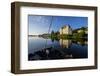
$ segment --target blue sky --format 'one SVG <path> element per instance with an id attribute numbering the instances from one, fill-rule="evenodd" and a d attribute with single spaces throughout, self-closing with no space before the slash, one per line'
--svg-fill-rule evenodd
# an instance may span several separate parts
<path id="1" fill-rule="evenodd" d="M 70 25 L 72 29 L 76 29 L 82 27 L 87 27 L 88 25 L 88 17 L 82 17 L 68 16 L 43 16 L 33 15 L 29 15 L 28 18 L 28 26 L 29 30 L 28 28 L 29 32 L 29 35 L 37 35 L 45 33 L 48 33 L 49 27 L 52 19 L 52 24 L 50 29 L 50 33 L 53 29 L 53 31 L 59 31 L 60 28 L 65 25 Z"/>

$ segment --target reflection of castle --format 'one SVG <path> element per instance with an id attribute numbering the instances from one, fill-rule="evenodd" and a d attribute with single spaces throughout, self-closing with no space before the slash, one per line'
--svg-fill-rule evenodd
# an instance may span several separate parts
<path id="1" fill-rule="evenodd" d="M 61 46 L 64 48 L 69 48 L 72 42 L 73 41 L 69 40 L 60 39 L 60 41 L 59 41 Z"/>
<path id="2" fill-rule="evenodd" d="M 72 28 L 68 25 L 66 25 L 61 28 L 60 29 L 60 34 L 72 34 Z"/>

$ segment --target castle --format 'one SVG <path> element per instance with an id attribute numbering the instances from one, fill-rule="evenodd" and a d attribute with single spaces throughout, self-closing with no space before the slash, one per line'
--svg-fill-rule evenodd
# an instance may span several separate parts
<path id="1" fill-rule="evenodd" d="M 60 35 L 64 34 L 71 35 L 72 33 L 72 28 L 68 25 L 66 25 L 60 28 Z"/>

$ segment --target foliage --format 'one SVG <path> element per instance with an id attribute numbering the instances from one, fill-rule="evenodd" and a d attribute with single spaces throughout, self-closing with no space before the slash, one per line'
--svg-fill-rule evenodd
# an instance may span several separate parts
<path id="1" fill-rule="evenodd" d="M 72 31 L 74 32 L 70 35 L 68 34 L 60 34 L 59 31 L 54 32 L 52 29 L 51 34 L 47 35 L 43 35 L 43 37 L 46 37 L 51 38 L 52 41 L 56 40 L 59 41 L 59 39 L 69 39 L 76 40 L 83 39 L 87 39 L 87 32 L 86 34 L 87 28 L 86 27 L 82 27 L 80 28 Z M 78 32 L 79 31 L 81 32 Z"/>

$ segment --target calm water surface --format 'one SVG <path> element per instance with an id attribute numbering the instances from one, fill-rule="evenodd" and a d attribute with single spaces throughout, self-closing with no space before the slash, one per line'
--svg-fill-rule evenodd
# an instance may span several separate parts
<path id="1" fill-rule="evenodd" d="M 61 59 L 74 59 L 83 58 L 87 58 L 88 56 L 88 50 L 87 45 L 88 47 L 87 42 L 88 41 L 81 41 L 81 42 L 64 39 L 56 40 L 47 39 L 40 37 L 29 37 L 28 44 L 28 60 L 46 60 Z"/>

